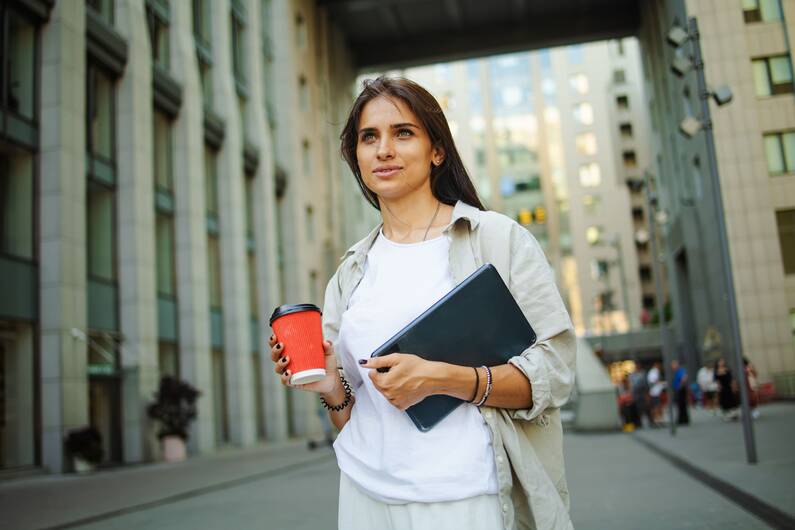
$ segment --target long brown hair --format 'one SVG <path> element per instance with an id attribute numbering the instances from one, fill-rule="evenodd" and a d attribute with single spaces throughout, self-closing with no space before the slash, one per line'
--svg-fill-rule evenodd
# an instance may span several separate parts
<path id="1" fill-rule="evenodd" d="M 406 78 L 380 76 L 374 79 L 364 81 L 362 91 L 354 102 L 345 125 L 340 136 L 342 156 L 350 167 L 364 196 L 371 205 L 380 210 L 377 195 L 364 184 L 356 155 L 358 139 L 358 128 L 362 112 L 366 104 L 374 98 L 381 96 L 398 98 L 404 102 L 418 118 L 422 126 L 427 132 L 433 146 L 442 148 L 445 156 L 440 166 L 431 166 L 430 186 L 434 197 L 442 203 L 453 205 L 460 200 L 481 210 L 486 210 L 478 196 L 476 190 L 458 153 L 447 121 L 441 108 L 435 98 L 425 89 L 418 84 Z"/>

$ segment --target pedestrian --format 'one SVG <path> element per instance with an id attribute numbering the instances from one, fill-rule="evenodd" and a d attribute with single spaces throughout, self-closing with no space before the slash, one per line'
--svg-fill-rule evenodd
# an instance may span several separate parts
<path id="1" fill-rule="evenodd" d="M 701 403 L 702 407 L 709 410 L 715 409 L 715 399 L 718 385 L 715 380 L 713 367 L 706 364 L 701 367 L 697 373 L 697 382 L 702 395 Z"/>
<path id="2" fill-rule="evenodd" d="M 620 390 L 618 398 L 618 404 L 622 422 L 622 430 L 625 432 L 633 432 L 639 424 L 639 417 L 629 380 L 625 377 L 621 382 Z"/>
<path id="3" fill-rule="evenodd" d="M 628 375 L 631 388 L 633 401 L 637 413 L 636 424 L 637 428 L 643 428 L 643 417 L 647 418 L 650 427 L 655 426 L 655 422 L 652 416 L 651 411 L 649 395 L 649 389 L 646 372 L 642 366 L 638 365 L 635 371 Z"/>
<path id="4" fill-rule="evenodd" d="M 724 419 L 727 420 L 737 419 L 737 411 L 738 403 L 735 390 L 735 383 L 731 369 L 728 366 L 724 358 L 720 357 L 716 363 L 714 371 L 714 377 L 718 384 L 718 399 L 720 408 Z"/>
<path id="5" fill-rule="evenodd" d="M 380 214 L 381 224 L 346 253 L 326 289 L 323 317 L 327 374 L 324 379 L 298 388 L 320 394 L 334 424 L 341 429 L 334 446 L 340 471 L 338 523 L 340 529 L 426 529 L 444 527 L 461 529 L 572 528 L 568 512 L 568 494 L 563 466 L 562 433 L 559 408 L 566 403 L 573 386 L 576 337 L 547 260 L 533 236 L 513 219 L 484 209 L 458 153 L 441 107 L 425 89 L 406 79 L 381 77 L 365 82 L 341 134 L 342 152 L 365 198 Z M 483 263 L 493 263 L 536 332 L 537 341 L 502 366 L 474 368 L 427 361 L 406 351 L 372 359 L 369 354 L 431 305 Z M 447 394 L 465 402 L 428 432 L 419 432 L 403 411 L 432 394 Z M 282 384 L 289 386 L 288 353 L 272 336 L 270 346 Z"/>
<path id="6" fill-rule="evenodd" d="M 655 362 L 651 369 L 647 372 L 647 381 L 649 388 L 649 396 L 652 415 L 655 425 L 658 424 L 662 416 L 662 406 L 661 395 L 665 388 L 665 382 L 661 380 L 661 366 L 659 362 Z"/>
<path id="7" fill-rule="evenodd" d="M 745 357 L 743 357 L 743 361 L 745 373 L 745 382 L 747 391 L 749 398 L 749 403 L 751 410 L 751 414 L 753 418 L 758 418 L 760 414 L 758 409 L 759 399 L 757 373 L 753 364 Z"/>
<path id="8" fill-rule="evenodd" d="M 677 424 L 682 425 L 686 425 L 690 423 L 689 416 L 689 407 L 688 377 L 685 367 L 679 364 L 678 360 L 674 359 L 671 363 L 672 371 L 674 372 L 672 386 L 673 396 L 675 396 L 677 407 Z"/>

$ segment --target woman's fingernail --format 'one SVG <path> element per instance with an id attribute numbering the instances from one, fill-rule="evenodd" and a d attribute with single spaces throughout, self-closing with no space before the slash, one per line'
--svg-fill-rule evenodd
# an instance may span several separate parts
<path id="1" fill-rule="evenodd" d="M 279 361 L 280 362 L 284 364 L 287 362 L 286 357 L 281 357 Z"/>
<path id="2" fill-rule="evenodd" d="M 281 350 L 282 349 L 282 345 L 283 344 L 279 343 L 274 347 L 278 350 Z"/>
<path id="3" fill-rule="evenodd" d="M 367 360 L 365 359 L 361 359 L 357 362 L 361 365 L 363 365 L 367 363 Z"/>

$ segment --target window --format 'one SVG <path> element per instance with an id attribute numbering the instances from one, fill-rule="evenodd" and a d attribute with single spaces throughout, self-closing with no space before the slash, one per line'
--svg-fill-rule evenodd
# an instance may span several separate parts
<path id="1" fill-rule="evenodd" d="M 7 6 L 4 13 L 0 10 L 0 24 L 7 26 L 0 31 L 0 37 L 5 30 L 7 34 L 4 40 L 0 40 L 0 86 L 0 106 L 31 122 L 35 120 L 35 96 L 36 92 L 35 61 L 37 50 L 36 28 L 33 24 Z"/>
<path id="2" fill-rule="evenodd" d="M 309 111 L 309 88 L 305 76 L 301 75 L 298 80 L 299 88 L 299 104 L 302 111 Z"/>
<path id="3" fill-rule="evenodd" d="M 299 12 L 295 18 L 295 31 L 296 45 L 299 50 L 303 50 L 306 46 L 307 40 L 307 32 L 306 23 L 303 16 Z"/>
<path id="4" fill-rule="evenodd" d="M 784 269 L 786 275 L 790 275 L 795 274 L 795 208 L 788 210 L 781 210 L 776 212 L 776 218 Z"/>
<path id="5" fill-rule="evenodd" d="M 630 105 L 629 104 L 629 99 L 627 95 L 620 95 L 616 96 L 616 104 L 619 110 L 625 110 L 629 109 Z"/>
<path id="6" fill-rule="evenodd" d="M 146 10 L 147 22 L 150 40 L 153 64 L 158 66 L 165 70 L 169 69 L 170 60 L 169 27 L 169 13 L 167 0 L 148 0 Z"/>
<path id="7" fill-rule="evenodd" d="M 193 0 L 193 27 L 194 37 L 204 45 L 209 46 L 211 42 L 211 9 L 210 0 Z"/>
<path id="8" fill-rule="evenodd" d="M 246 228 L 246 233 L 248 237 L 253 238 L 255 231 L 255 227 L 254 206 L 256 202 L 255 199 L 255 178 L 251 175 L 246 175 L 245 182 Z"/>
<path id="9" fill-rule="evenodd" d="M 583 95 L 587 94 L 589 89 L 589 82 L 587 76 L 584 74 L 576 74 L 571 76 L 569 81 L 571 89 L 578 94 Z"/>
<path id="10" fill-rule="evenodd" d="M 315 228 L 314 211 L 312 206 L 306 206 L 306 238 L 308 242 L 313 242 L 315 238 Z"/>
<path id="11" fill-rule="evenodd" d="M 33 229 L 34 225 L 33 156 L 26 154 L 16 154 L 10 155 L 0 151 L 0 254 L 6 254 L 26 259 L 32 259 L 34 255 L 34 242 Z"/>
<path id="12" fill-rule="evenodd" d="M 196 45 L 203 104 L 206 109 L 213 109 L 213 104 L 212 57 L 211 45 L 212 41 L 211 22 L 211 7 L 210 0 L 193 0 L 193 31 Z"/>
<path id="13" fill-rule="evenodd" d="M 212 148 L 205 146 L 204 151 L 204 166 L 205 188 L 205 206 L 207 216 L 217 218 L 219 210 L 217 189 L 218 191 L 218 186 L 216 160 L 216 153 Z"/>
<path id="14" fill-rule="evenodd" d="M 769 96 L 793 92 L 793 80 L 789 54 L 776 56 L 754 59 L 752 63 L 754 82 L 757 96 Z"/>
<path id="15" fill-rule="evenodd" d="M 656 301 L 654 295 L 643 295 L 642 300 L 642 304 L 644 309 L 650 310 L 654 308 L 656 304 Z"/>
<path id="16" fill-rule="evenodd" d="M 592 259 L 591 264 L 590 271 L 592 280 L 597 281 L 604 279 L 607 275 L 609 270 L 609 264 L 607 260 L 597 259 Z"/>
<path id="17" fill-rule="evenodd" d="M 250 316 L 255 320 L 258 315 L 257 276 L 257 264 L 255 252 L 247 252 L 247 259 L 248 286 L 249 292 L 249 308 Z"/>
<path id="18" fill-rule="evenodd" d="M 306 176 L 310 175 L 312 170 L 311 157 L 310 145 L 308 140 L 304 140 L 302 144 L 302 161 L 303 171 Z"/>
<path id="19" fill-rule="evenodd" d="M 604 231 L 603 227 L 594 225 L 587 228 L 586 231 L 586 239 L 590 246 L 594 246 L 600 244 L 603 239 Z"/>
<path id="20" fill-rule="evenodd" d="M 91 8 L 106 22 L 112 26 L 114 19 L 114 0 L 86 0 L 86 4 Z"/>
<path id="21" fill-rule="evenodd" d="M 587 133 L 577 135 L 575 141 L 578 154 L 590 156 L 597 154 L 597 144 L 595 135 L 589 132 Z"/>
<path id="22" fill-rule="evenodd" d="M 620 69 L 613 71 L 613 80 L 614 84 L 624 84 L 626 81 L 626 75 L 624 70 Z"/>
<path id="23" fill-rule="evenodd" d="M 593 215 L 597 214 L 599 206 L 601 203 L 601 197 L 597 195 L 585 195 L 583 198 L 583 203 L 585 211 L 588 215 Z"/>
<path id="24" fill-rule="evenodd" d="M 175 377 L 179 377 L 179 357 L 176 345 L 172 343 L 160 342 L 158 348 L 159 371 L 161 376 L 168 375 Z"/>
<path id="25" fill-rule="evenodd" d="M 202 89 L 202 98 L 203 104 L 206 109 L 213 109 L 213 85 L 211 64 L 199 60 L 199 65 L 200 81 Z"/>
<path id="26" fill-rule="evenodd" d="M 222 306 L 222 285 L 221 270 L 220 247 L 219 238 L 215 236 L 208 236 L 207 241 L 208 265 L 208 273 L 209 301 L 211 309 L 220 309 Z"/>
<path id="27" fill-rule="evenodd" d="M 157 190 L 168 192 L 173 191 L 172 164 L 172 155 L 171 124 L 168 117 L 160 111 L 153 111 L 153 147 L 154 169 L 155 185 Z"/>
<path id="28" fill-rule="evenodd" d="M 791 132 L 772 133 L 764 135 L 764 143 L 769 175 L 779 175 L 792 172 L 795 172 L 795 131 Z"/>
<path id="29" fill-rule="evenodd" d="M 579 104 L 574 107 L 574 117 L 580 124 L 585 125 L 592 125 L 594 121 L 594 117 L 593 108 L 590 103 L 585 102 Z"/>
<path id="30" fill-rule="evenodd" d="M 240 139 L 244 146 L 246 144 L 247 134 L 247 129 L 250 118 L 246 110 L 247 104 L 246 98 L 242 97 L 238 94 L 237 100 L 238 104 L 239 120 L 239 129 Z"/>
<path id="31" fill-rule="evenodd" d="M 639 207 L 633 207 L 631 212 L 633 220 L 637 222 L 643 222 L 644 218 L 644 213 L 643 208 Z"/>
<path id="32" fill-rule="evenodd" d="M 652 281 L 652 276 L 651 267 L 648 265 L 641 265 L 638 270 L 641 282 L 646 283 Z"/>
<path id="33" fill-rule="evenodd" d="M 175 279 L 174 240 L 174 220 L 173 216 L 159 213 L 156 216 L 156 255 L 157 277 L 157 290 L 159 296 L 172 297 L 176 296 Z"/>
<path id="34" fill-rule="evenodd" d="M 624 43 L 622 39 L 618 39 L 617 41 L 616 39 L 616 52 L 618 56 L 624 56 L 625 52 Z"/>
<path id="35" fill-rule="evenodd" d="M 625 168 L 633 168 L 637 167 L 637 160 L 635 151 L 624 151 L 622 154 L 623 161 Z"/>
<path id="36" fill-rule="evenodd" d="M 581 165 L 579 169 L 579 175 L 580 185 L 584 187 L 595 187 L 601 185 L 601 172 L 598 163 L 594 162 L 585 165 Z"/>
<path id="37" fill-rule="evenodd" d="M 86 225 L 87 229 L 87 272 L 89 277 L 102 280 L 111 281 L 116 280 L 115 259 L 115 205 L 113 189 L 96 183 L 90 180 L 88 184 Z"/>
<path id="38" fill-rule="evenodd" d="M 114 125 L 114 91 L 112 79 L 101 70 L 90 64 L 87 70 L 87 103 L 86 107 L 88 120 L 87 133 L 87 151 L 95 157 L 100 157 L 106 161 L 111 161 L 115 160 L 114 151 L 115 136 Z"/>
<path id="39" fill-rule="evenodd" d="M 572 45 L 567 47 L 568 56 L 568 60 L 570 64 L 582 64 L 584 60 L 584 45 Z"/>
<path id="40" fill-rule="evenodd" d="M 742 4 L 744 17 L 746 23 L 778 21 L 782 19 L 780 0 L 742 0 Z"/>
<path id="41" fill-rule="evenodd" d="M 231 16 L 231 39 L 232 53 L 233 71 L 237 81 L 243 84 L 245 83 L 245 28 L 244 23 L 234 11 Z"/>
<path id="42" fill-rule="evenodd" d="M 621 137 L 625 139 L 629 139 L 633 137 L 633 129 L 631 123 L 622 123 L 619 128 Z"/>

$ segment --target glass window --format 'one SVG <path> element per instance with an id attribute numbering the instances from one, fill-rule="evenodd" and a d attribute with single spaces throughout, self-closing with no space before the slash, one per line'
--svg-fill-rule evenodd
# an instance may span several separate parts
<path id="1" fill-rule="evenodd" d="M 795 208 L 788 210 L 781 210 L 776 212 L 776 217 L 780 244 L 785 274 L 790 275 L 795 274 Z"/>
<path id="2" fill-rule="evenodd" d="M 34 200 L 33 185 L 34 179 L 32 155 L 23 154 L 10 156 L 0 153 L 0 253 L 7 254 L 26 259 L 34 259 L 34 217 L 33 210 Z"/>
<path id="3" fill-rule="evenodd" d="M 179 377 L 179 358 L 177 346 L 175 344 L 160 342 L 158 346 L 159 371 L 161 376 L 169 375 L 175 377 Z"/>
<path id="4" fill-rule="evenodd" d="M 788 132 L 784 133 L 775 133 L 764 135 L 764 143 L 769 174 L 774 175 L 795 172 L 795 132 Z"/>
<path id="5" fill-rule="evenodd" d="M 584 125 L 592 125 L 594 121 L 594 117 L 593 108 L 590 103 L 585 102 L 579 104 L 574 107 L 574 115 L 576 120 L 580 123 Z"/>
<path id="6" fill-rule="evenodd" d="M 583 198 L 583 203 L 586 214 L 593 215 L 598 214 L 599 206 L 601 203 L 601 197 L 597 195 L 585 195 Z"/>
<path id="7" fill-rule="evenodd" d="M 579 169 L 579 178 L 581 186 L 586 187 L 593 187 L 601 185 L 601 172 L 598 163 L 594 162 L 593 163 L 582 165 Z"/>
<path id="8" fill-rule="evenodd" d="M 245 27 L 240 19 L 232 13 L 231 18 L 231 39 L 232 51 L 233 71 L 235 76 L 239 82 L 244 83 L 245 81 L 245 40 L 244 35 Z"/>
<path id="9" fill-rule="evenodd" d="M 594 225 L 587 228 L 586 231 L 586 239 L 590 246 L 594 246 L 600 244 L 603 238 L 603 234 L 604 230 L 603 227 Z"/>
<path id="10" fill-rule="evenodd" d="M 635 151 L 623 151 L 622 155 L 624 166 L 627 168 L 633 168 L 637 167 L 637 159 Z"/>
<path id="11" fill-rule="evenodd" d="M 113 0 L 86 0 L 86 4 L 94 10 L 104 20 L 109 24 L 112 25 L 114 20 L 114 9 Z"/>
<path id="12" fill-rule="evenodd" d="M 308 177 L 311 173 L 312 167 L 311 160 L 311 156 L 310 145 L 308 140 L 304 140 L 302 147 L 302 162 L 304 174 Z"/>
<path id="13" fill-rule="evenodd" d="M 620 69 L 613 71 L 613 80 L 615 84 L 622 84 L 626 82 L 626 75 L 624 70 Z"/>
<path id="14" fill-rule="evenodd" d="M 240 140 L 245 147 L 246 140 L 248 136 L 247 131 L 247 125 L 249 121 L 249 117 L 247 111 L 246 112 L 247 103 L 245 98 L 238 96 L 237 101 L 238 103 L 240 135 Z"/>
<path id="15" fill-rule="evenodd" d="M 629 109 L 629 99 L 627 95 L 618 95 L 616 98 L 616 104 L 618 108 L 618 109 L 623 110 Z"/>
<path id="16" fill-rule="evenodd" d="M 313 242 L 315 238 L 315 227 L 314 212 L 312 206 L 306 206 L 306 237 L 308 242 Z"/>
<path id="17" fill-rule="evenodd" d="M 246 212 L 246 232 L 249 237 L 253 237 L 255 229 L 254 210 L 255 202 L 255 179 L 252 175 L 245 178 L 245 190 L 246 198 L 245 196 Z"/>
<path id="18" fill-rule="evenodd" d="M 310 103 L 309 100 L 309 89 L 306 78 L 302 74 L 299 78 L 299 104 L 302 111 L 308 111 Z"/>
<path id="19" fill-rule="evenodd" d="M 620 133 L 622 138 L 624 138 L 628 139 L 633 137 L 633 129 L 631 123 L 621 123 L 619 129 L 620 127 Z"/>
<path id="20" fill-rule="evenodd" d="M 748 23 L 777 21 L 782 19 L 782 14 L 780 0 L 742 0 L 742 4 L 745 22 Z"/>
<path id="21" fill-rule="evenodd" d="M 793 78 L 789 55 L 781 55 L 777 56 L 755 59 L 752 62 L 754 81 L 756 92 L 758 96 L 765 96 L 789 93 L 793 92 Z"/>
<path id="22" fill-rule="evenodd" d="M 208 274 L 209 300 L 211 308 L 222 308 L 222 285 L 221 270 L 220 247 L 219 239 L 214 236 L 208 236 L 207 241 L 208 265 Z"/>
<path id="23" fill-rule="evenodd" d="M 200 80 L 202 88 L 202 98 L 204 107 L 208 109 L 213 109 L 213 87 L 212 70 L 211 65 L 199 60 L 199 66 Z"/>
<path id="24" fill-rule="evenodd" d="M 218 216 L 218 196 L 217 192 L 218 188 L 217 176 L 216 153 L 212 148 L 205 146 L 204 155 L 205 196 L 206 212 L 208 216 Z"/>
<path id="25" fill-rule="evenodd" d="M 169 215 L 159 214 L 156 217 L 156 246 L 157 284 L 158 294 L 163 296 L 172 297 L 176 295 L 175 281 L 174 246 L 174 217 Z"/>
<path id="26" fill-rule="evenodd" d="M 193 26 L 194 36 L 202 41 L 205 45 L 209 45 L 211 42 L 211 25 L 210 0 L 193 0 Z"/>
<path id="27" fill-rule="evenodd" d="M 152 8 L 147 7 L 147 22 L 153 63 L 165 70 L 169 70 L 170 58 L 169 27 L 167 21 L 163 20 Z"/>
<path id="28" fill-rule="evenodd" d="M 295 31 L 296 45 L 300 51 L 306 47 L 307 39 L 307 30 L 305 21 L 303 16 L 299 12 L 295 18 Z"/>
<path id="29" fill-rule="evenodd" d="M 87 111 L 89 124 L 87 130 L 87 150 L 95 156 L 101 157 L 107 160 L 114 160 L 114 129 L 113 125 L 114 99 L 113 81 L 106 73 L 90 65 L 87 71 L 88 78 L 87 91 Z"/>
<path id="30" fill-rule="evenodd" d="M 114 190 L 89 181 L 87 197 L 87 216 L 86 220 L 87 230 L 87 268 L 89 277 L 111 281 L 116 279 L 114 259 L 115 249 L 115 211 Z"/>
<path id="31" fill-rule="evenodd" d="M 590 266 L 591 278 L 595 281 L 599 281 L 603 279 L 607 276 L 609 268 L 609 264 L 607 260 L 597 259 L 592 259 Z"/>
<path id="32" fill-rule="evenodd" d="M 570 79 L 570 88 L 578 94 L 583 95 L 587 94 L 589 89 L 589 82 L 587 76 L 581 73 L 573 75 Z"/>
<path id="33" fill-rule="evenodd" d="M 595 135 L 589 132 L 577 135 L 575 141 L 577 150 L 580 154 L 590 156 L 597 154 L 597 143 Z"/>
<path id="34" fill-rule="evenodd" d="M 32 121 L 35 117 L 35 78 L 34 69 L 36 53 L 36 29 L 34 25 L 11 9 L 7 9 L 7 16 L 8 45 L 7 72 L 3 72 L 2 79 L 6 79 L 5 88 L 6 101 L 2 105 L 20 116 Z"/>
<path id="35" fill-rule="evenodd" d="M 173 190 L 172 161 L 172 149 L 171 126 L 169 118 L 161 112 L 153 111 L 153 148 L 154 162 L 155 184 L 157 189 L 169 192 Z"/>

